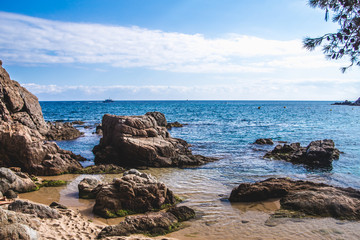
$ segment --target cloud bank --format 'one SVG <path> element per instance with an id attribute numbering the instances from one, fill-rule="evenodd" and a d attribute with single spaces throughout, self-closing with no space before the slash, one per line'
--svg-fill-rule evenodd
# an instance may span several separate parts
<path id="1" fill-rule="evenodd" d="M 234 34 L 221 38 L 207 38 L 200 34 L 193 35 L 174 32 L 166 32 L 159 30 L 153 30 L 137 27 L 130 27 L 114 26 L 86 23 L 60 22 L 4 12 L 0 12 L 0 56 L 5 61 L 18 64 L 50 64 L 55 63 L 78 64 L 103 64 L 115 67 L 128 68 L 139 67 L 154 70 L 176 72 L 201 73 L 228 73 L 251 72 L 270 72 L 280 68 L 313 68 L 326 67 L 336 64 L 325 60 L 321 53 L 309 53 L 303 49 L 300 40 L 285 41 L 269 40 L 251 36 L 235 35 Z"/>

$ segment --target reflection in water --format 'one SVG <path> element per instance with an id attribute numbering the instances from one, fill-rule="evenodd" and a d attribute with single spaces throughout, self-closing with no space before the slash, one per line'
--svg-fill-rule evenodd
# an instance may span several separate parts
<path id="1" fill-rule="evenodd" d="M 279 200 L 268 201 L 257 203 L 231 203 L 225 199 L 231 191 L 232 187 L 221 183 L 212 178 L 216 172 L 209 173 L 209 169 L 195 168 L 182 169 L 172 168 L 156 168 L 143 171 L 151 174 L 163 182 L 176 194 L 185 200 L 180 204 L 194 208 L 197 213 L 197 218 L 186 223 L 187 227 L 181 230 L 167 235 L 167 236 L 182 239 L 271 239 L 360 239 L 360 223 L 356 222 L 345 222 L 327 218 L 325 219 L 308 219 L 284 220 L 272 225 L 272 228 L 265 224 L 269 218 L 269 214 L 280 207 Z M 71 181 L 67 186 L 47 188 L 43 188 L 36 192 L 20 194 L 20 197 L 46 204 L 56 201 L 69 207 L 75 209 L 79 209 L 81 213 L 97 222 L 102 222 L 108 224 L 116 224 L 124 218 L 106 219 L 99 218 L 93 215 L 92 210 L 94 200 L 79 199 L 77 184 L 85 177 L 95 177 L 104 181 L 110 182 L 115 177 L 121 177 L 121 175 L 75 175 L 67 174 L 67 175 L 44 177 L 46 179 L 58 179 Z"/>

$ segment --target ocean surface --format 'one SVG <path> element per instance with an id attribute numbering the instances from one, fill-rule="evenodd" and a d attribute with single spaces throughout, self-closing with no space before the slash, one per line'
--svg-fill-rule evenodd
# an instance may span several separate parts
<path id="1" fill-rule="evenodd" d="M 140 115 L 150 111 L 162 111 L 169 122 L 178 121 L 186 125 L 181 128 L 174 128 L 169 131 L 172 136 L 187 140 L 192 146 L 193 153 L 219 158 L 219 160 L 202 166 L 190 168 L 151 168 L 143 171 L 151 174 L 164 183 L 178 196 L 184 200 L 181 204 L 192 208 L 196 211 L 197 219 L 184 223 L 187 227 L 165 236 L 183 240 L 254 239 L 293 239 L 360 239 L 360 222 L 344 221 L 328 218 L 286 219 L 273 219 L 270 214 L 281 207 L 278 199 L 255 203 L 231 203 L 226 199 L 234 187 L 243 182 L 253 182 L 272 177 L 289 177 L 327 183 L 338 186 L 360 188 L 360 107 L 342 106 L 332 106 L 330 102 L 211 101 L 121 101 L 110 103 L 90 102 L 40 102 L 45 119 L 51 121 L 69 121 L 82 120 L 86 124 L 75 126 L 86 134 L 75 140 L 57 142 L 61 147 L 82 155 L 89 160 L 83 165 L 92 165 L 94 157 L 91 150 L 100 141 L 100 136 L 93 134 L 96 125 L 100 123 L 103 115 L 107 113 L 119 115 Z M 299 142 L 306 147 L 312 140 L 333 139 L 337 147 L 342 153 L 339 160 L 333 161 L 333 169 L 321 169 L 315 170 L 278 160 L 263 159 L 263 155 L 275 146 L 261 146 L 253 144 L 257 138 L 272 138 L 276 141 Z M 80 212 L 94 221 L 112 225 L 120 222 L 124 218 L 102 219 L 92 213 L 94 199 L 78 199 L 78 183 L 85 177 L 94 177 L 109 183 L 114 178 L 122 175 L 93 175 L 65 174 L 44 178 L 68 180 L 69 184 L 60 187 L 42 188 L 38 191 L 20 194 L 20 197 L 46 204 L 56 201 Z"/>
<path id="2" fill-rule="evenodd" d="M 185 139 L 192 145 L 193 153 L 220 158 L 220 160 L 200 167 L 186 169 L 187 172 L 203 175 L 215 182 L 232 187 L 242 182 L 252 182 L 261 180 L 271 177 L 288 177 L 318 181 L 346 187 L 352 187 L 360 189 L 360 107 L 348 106 L 335 106 L 328 102 L 294 101 L 116 101 L 112 103 L 105 103 L 97 101 L 67 101 L 65 102 L 40 102 L 45 120 L 50 121 L 71 121 L 80 120 L 86 123 L 82 126 L 77 126 L 85 135 L 76 140 L 57 142 L 61 147 L 83 156 L 90 160 L 83 165 L 91 165 L 94 158 L 91 150 L 99 142 L 100 136 L 93 134 L 96 125 L 100 123 L 103 115 L 107 113 L 118 115 L 141 115 L 151 111 L 158 111 L 164 113 L 169 123 L 176 121 L 187 125 L 181 128 L 172 128 L 169 133 L 174 137 Z M 299 142 L 303 145 L 308 145 L 312 140 L 333 139 L 337 147 L 342 153 L 339 160 L 334 161 L 332 169 L 313 170 L 300 165 L 295 165 L 282 161 L 263 159 L 264 153 L 275 146 L 261 146 L 252 144 L 258 138 L 273 138 L 274 141 Z"/>

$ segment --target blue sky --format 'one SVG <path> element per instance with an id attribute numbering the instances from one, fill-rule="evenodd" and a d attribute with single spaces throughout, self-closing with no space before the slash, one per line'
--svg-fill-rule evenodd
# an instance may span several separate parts
<path id="1" fill-rule="evenodd" d="M 317 36 L 337 29 L 337 25 L 324 21 L 324 12 L 309 7 L 306 0 L 258 0 L 254 1 L 234 0 L 101 0 L 84 0 L 20 1 L 3 1 L 0 7 L 0 58 L 13 79 L 18 81 L 42 100 L 100 100 L 110 97 L 117 100 L 181 100 L 185 99 L 212 100 L 352 100 L 360 97 L 359 68 L 353 68 L 343 75 L 338 69 L 347 62 L 327 61 L 321 51 L 309 52 L 302 47 L 301 40 L 307 36 Z"/>

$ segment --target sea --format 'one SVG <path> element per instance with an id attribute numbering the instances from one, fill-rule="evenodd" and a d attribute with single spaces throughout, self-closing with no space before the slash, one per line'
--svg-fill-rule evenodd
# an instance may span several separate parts
<path id="1" fill-rule="evenodd" d="M 180 204 L 193 208 L 196 213 L 196 219 L 185 223 L 181 230 L 165 235 L 169 238 L 185 240 L 254 239 L 360 239 L 360 222 L 344 221 L 328 218 L 280 219 L 272 218 L 271 214 L 281 206 L 278 199 L 255 203 L 230 203 L 227 199 L 233 188 L 244 182 L 254 182 L 273 177 L 286 177 L 321 182 L 337 186 L 360 189 L 360 107 L 331 105 L 334 102 L 306 101 L 117 101 L 110 103 L 99 101 L 81 101 L 47 102 L 40 102 L 45 120 L 50 121 L 85 121 L 84 125 L 74 125 L 85 134 L 76 140 L 56 142 L 60 147 L 74 152 L 88 159 L 83 165 L 92 165 L 94 160 L 92 148 L 99 143 L 101 136 L 94 133 L 104 114 L 127 115 L 141 115 L 155 110 L 164 113 L 169 123 L 177 121 L 185 125 L 180 128 L 172 128 L 169 132 L 174 137 L 183 139 L 190 143 L 193 153 L 218 158 L 218 160 L 201 166 L 182 168 L 152 168 L 141 170 L 154 176 L 184 201 Z M 275 147 L 253 144 L 257 138 L 272 138 L 276 144 L 298 142 L 305 147 L 313 140 L 332 139 L 341 153 L 339 160 L 334 160 L 332 169 L 313 169 L 279 160 L 263 159 L 264 154 Z M 93 175 L 65 174 L 60 176 L 44 177 L 50 179 L 60 179 L 69 181 L 69 185 L 50 188 L 42 188 L 38 191 L 20 194 L 20 197 L 47 204 L 55 201 L 77 210 L 96 223 L 111 224 L 118 224 L 124 218 L 102 219 L 92 213 L 94 200 L 79 199 L 77 185 L 85 177 L 94 177 L 107 182 L 122 175 Z"/>
<path id="2" fill-rule="evenodd" d="M 88 159 L 84 166 L 93 164 L 94 156 L 91 149 L 99 142 L 100 136 L 93 134 L 96 125 L 100 124 L 104 114 L 127 115 L 142 115 L 147 112 L 156 111 L 164 113 L 168 122 L 173 122 L 177 121 L 185 125 L 181 128 L 173 128 L 169 131 L 172 137 L 181 138 L 191 144 L 193 153 L 219 158 L 218 161 L 195 168 L 189 168 L 188 171 L 200 172 L 212 179 L 226 185 L 232 185 L 244 182 L 252 182 L 261 180 L 271 177 L 289 177 L 297 179 L 315 179 L 319 181 L 339 186 L 360 188 L 360 107 L 331 105 L 334 102 L 304 101 L 117 101 L 110 103 L 104 103 L 100 101 L 75 101 L 53 102 L 40 102 L 45 120 L 50 121 L 84 121 L 85 125 L 77 126 L 85 135 L 76 140 L 57 142 L 60 147 L 81 155 Z M 342 152 L 339 160 L 333 161 L 333 169 L 310 169 L 302 165 L 296 165 L 283 161 L 264 159 L 264 154 L 275 146 L 261 146 L 253 144 L 257 138 L 272 138 L 275 142 L 298 142 L 305 147 L 313 140 L 332 139 L 335 143 L 336 147 Z"/>

